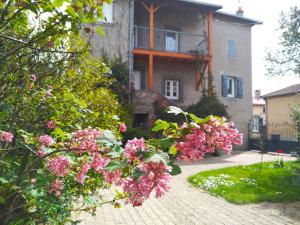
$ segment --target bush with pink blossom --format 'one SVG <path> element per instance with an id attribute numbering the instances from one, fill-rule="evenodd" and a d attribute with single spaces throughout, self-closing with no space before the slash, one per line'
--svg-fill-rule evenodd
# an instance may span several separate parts
<path id="1" fill-rule="evenodd" d="M 1 197 L 6 191 L 6 195 L 10 196 L 0 202 L 0 208 L 3 213 L 0 217 L 0 221 L 7 219 L 6 215 L 10 215 L 11 209 L 15 210 L 15 219 L 9 218 L 13 221 L 26 216 L 26 222 L 47 224 L 48 218 L 59 211 L 64 217 L 64 222 L 72 220 L 71 211 L 86 211 L 94 213 L 97 207 L 104 203 L 99 199 L 94 197 L 99 190 L 111 187 L 111 185 L 118 186 L 120 190 L 113 199 L 104 202 L 110 203 L 118 207 L 123 203 L 135 206 L 140 206 L 153 194 L 157 198 L 167 193 L 171 188 L 170 183 L 172 176 L 180 173 L 180 169 L 175 163 L 175 159 L 191 161 L 202 159 L 206 153 L 211 153 L 218 149 L 230 154 L 233 144 L 242 144 L 242 136 L 235 127 L 233 123 L 226 122 L 225 118 L 221 118 L 210 116 L 204 119 L 198 118 L 192 114 L 187 113 L 176 107 L 169 107 L 169 113 L 182 114 L 186 119 L 185 123 L 180 126 L 178 124 L 160 120 L 156 121 L 152 131 L 161 131 L 164 137 L 160 139 L 139 139 L 135 138 L 127 142 L 124 147 L 120 139 L 113 131 L 87 128 L 78 130 L 61 137 L 54 138 L 51 133 L 34 137 L 35 135 L 23 132 L 21 137 L 15 136 L 16 145 L 11 144 L 13 137 L 2 131 L 1 141 L 6 143 L 1 154 L 2 158 L 10 154 L 10 148 L 14 148 L 18 151 L 23 148 L 28 149 L 27 155 L 31 160 L 25 162 L 22 172 L 16 170 L 14 178 L 10 175 L 14 173 L 14 168 L 6 169 L 7 175 L 1 173 L 0 181 L 4 186 L 0 188 Z M 17 199 L 12 205 L 13 199 Z M 42 149 L 43 154 L 39 154 Z"/>

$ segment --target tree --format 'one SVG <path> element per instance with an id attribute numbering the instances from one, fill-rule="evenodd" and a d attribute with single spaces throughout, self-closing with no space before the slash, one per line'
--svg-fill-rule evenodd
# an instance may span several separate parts
<path id="1" fill-rule="evenodd" d="M 284 13 L 282 12 L 280 17 L 279 24 L 280 24 L 279 29 L 281 33 L 280 40 L 280 48 L 273 52 L 269 52 L 266 57 L 267 63 L 267 73 L 272 76 L 279 75 L 287 75 L 292 74 L 300 76 L 300 6 L 292 7 L 288 13 Z"/>

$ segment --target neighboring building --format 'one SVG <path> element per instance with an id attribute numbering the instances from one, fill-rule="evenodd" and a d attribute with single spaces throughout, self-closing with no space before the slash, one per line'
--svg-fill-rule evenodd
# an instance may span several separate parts
<path id="1" fill-rule="evenodd" d="M 265 105 L 265 101 L 261 96 L 261 91 L 259 90 L 255 90 L 255 94 L 253 98 L 252 107 L 252 115 L 253 113 L 252 122 L 252 131 L 255 132 L 259 132 L 259 127 L 264 124 L 265 124 L 266 116 L 265 109 L 266 111 Z"/>
<path id="2" fill-rule="evenodd" d="M 268 126 L 268 133 L 270 137 L 273 134 L 279 134 L 281 140 L 295 140 L 296 136 L 294 128 L 293 123 L 290 116 L 291 111 L 290 109 L 291 105 L 296 104 L 300 105 L 300 84 L 296 84 L 270 93 L 263 96 L 266 102 L 266 122 Z"/>
<path id="3" fill-rule="evenodd" d="M 230 14 L 218 11 L 223 6 L 190 0 L 166 0 L 162 1 L 152 0 L 115 0 L 112 5 L 105 5 L 104 12 L 108 21 L 99 23 L 107 35 L 103 36 L 94 35 L 92 39 L 92 51 L 94 55 L 99 56 L 104 52 L 111 58 L 121 56 L 123 60 L 128 62 L 130 77 L 130 83 L 134 108 L 136 124 L 148 124 L 153 122 L 155 118 L 153 102 L 159 99 L 166 99 L 172 104 L 184 107 L 196 103 L 201 97 L 203 88 L 207 89 L 210 95 L 213 91 L 219 96 L 221 101 L 227 105 L 231 118 L 236 124 L 239 130 L 244 133 L 246 146 L 247 142 L 248 124 L 252 117 L 252 102 L 251 27 L 256 24 L 261 24 L 261 22 L 244 17 L 241 9 L 235 14 Z"/>

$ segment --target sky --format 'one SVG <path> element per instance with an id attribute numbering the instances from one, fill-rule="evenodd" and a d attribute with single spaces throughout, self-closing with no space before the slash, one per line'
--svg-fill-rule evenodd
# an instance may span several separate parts
<path id="1" fill-rule="evenodd" d="M 276 50 L 278 48 L 279 36 L 280 33 L 276 30 L 279 26 L 278 22 L 280 13 L 283 11 L 287 12 L 289 8 L 298 4 L 299 6 L 299 0 L 276 0 L 278 1 L 267 0 L 202 0 L 205 2 L 223 5 L 222 11 L 231 13 L 235 13 L 239 5 L 241 5 L 244 11 L 244 16 L 258 20 L 263 22 L 263 25 L 257 25 L 252 28 L 252 73 L 253 77 L 252 82 L 252 87 L 253 91 L 259 89 L 265 94 L 275 91 L 294 84 L 300 83 L 300 78 L 295 76 L 273 77 L 265 76 L 266 71 L 265 68 L 265 62 L 264 58 L 266 55 L 266 49 Z"/>

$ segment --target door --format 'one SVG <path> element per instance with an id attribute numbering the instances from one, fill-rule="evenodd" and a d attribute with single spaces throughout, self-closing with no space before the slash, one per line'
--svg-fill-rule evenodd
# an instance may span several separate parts
<path id="1" fill-rule="evenodd" d="M 133 81 L 135 90 L 141 90 L 142 88 L 142 75 L 141 71 L 133 71 Z"/>
<path id="2" fill-rule="evenodd" d="M 167 32 L 166 35 L 166 51 L 178 51 L 178 33 L 176 32 Z"/>

